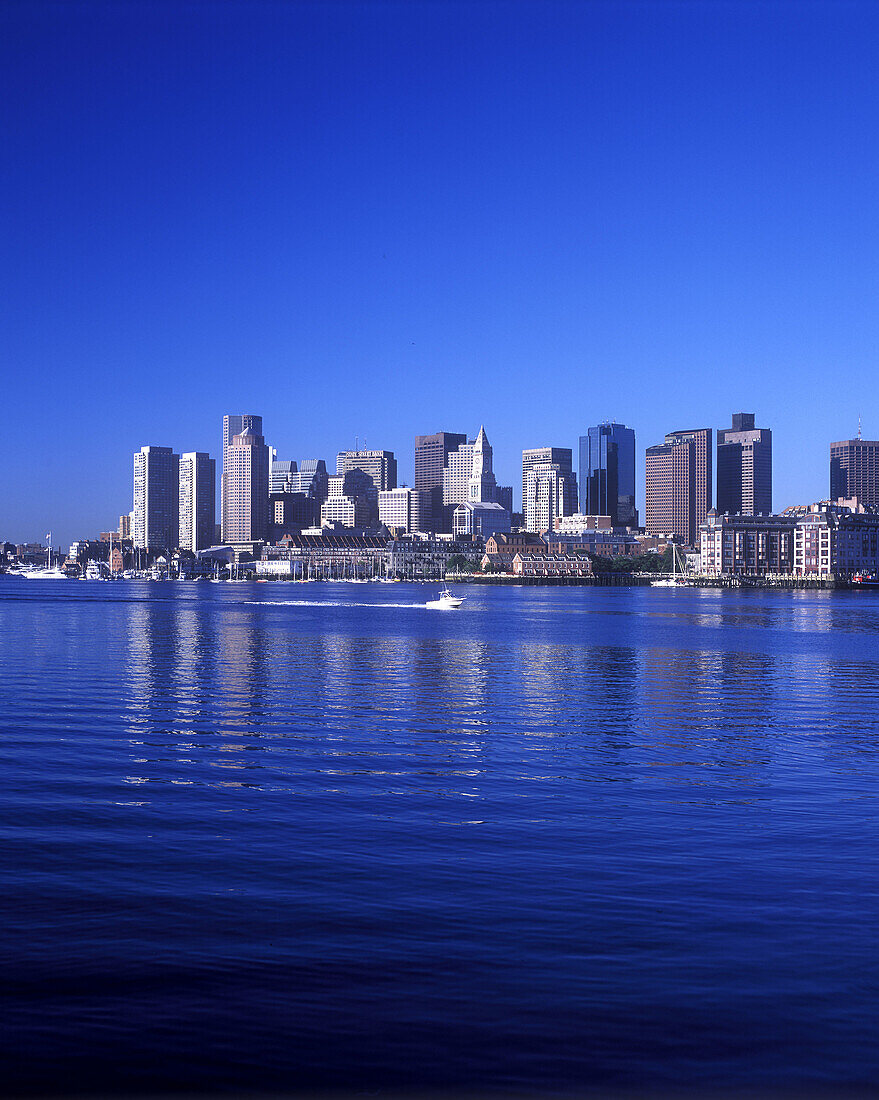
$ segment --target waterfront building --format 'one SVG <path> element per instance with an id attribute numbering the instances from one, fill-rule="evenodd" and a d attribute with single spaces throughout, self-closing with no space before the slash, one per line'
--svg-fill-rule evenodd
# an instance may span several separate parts
<path id="1" fill-rule="evenodd" d="M 408 533 L 426 531 L 425 521 L 429 522 L 432 518 L 432 496 L 430 490 L 418 490 L 406 487 L 378 492 L 378 519 L 379 523 L 395 531 Z"/>
<path id="2" fill-rule="evenodd" d="M 732 415 L 732 428 L 717 430 L 717 476 L 716 509 L 720 513 L 749 515 L 772 514 L 772 434 L 768 428 L 755 428 L 755 415 L 750 413 L 738 413 Z"/>
<path id="3" fill-rule="evenodd" d="M 227 451 L 232 447 L 235 437 L 247 430 L 251 430 L 260 438 L 263 432 L 262 417 L 254 414 L 230 414 L 223 417 L 222 463 L 221 480 L 221 537 L 224 542 L 232 541 L 229 534 L 230 529 L 231 503 L 228 499 L 229 493 L 228 478 L 229 466 Z M 269 468 L 269 452 L 266 446 L 265 453 L 266 470 L 265 472 L 266 502 L 267 507 Z M 236 502 L 235 507 L 236 513 L 240 510 Z M 236 461 L 240 462 L 240 455 Z"/>
<path id="4" fill-rule="evenodd" d="M 579 437 L 579 464 L 580 490 L 579 509 L 582 514 L 611 515 L 614 527 L 635 527 L 638 523 L 635 489 L 635 434 L 632 428 L 612 422 L 605 422 L 587 429 L 586 434 Z"/>
<path id="5" fill-rule="evenodd" d="M 700 572 L 709 576 L 786 574 L 794 572 L 794 547 L 797 519 L 792 516 L 726 514 L 712 509 L 700 529 Z"/>
<path id="6" fill-rule="evenodd" d="M 252 543 L 266 538 L 268 532 L 269 468 L 269 452 L 261 433 L 249 425 L 232 437 L 229 445 L 224 448 L 222 539 L 225 544 Z M 251 419 L 262 421 L 258 416 Z"/>
<path id="7" fill-rule="evenodd" d="M 177 548 L 179 533 L 179 457 L 170 447 L 146 446 L 134 455 L 133 513 L 132 536 L 134 547 L 139 549 L 168 550 Z"/>
<path id="8" fill-rule="evenodd" d="M 431 493 L 430 515 L 423 517 L 422 523 L 429 526 L 430 530 L 440 531 L 446 529 L 443 510 L 443 478 L 450 454 L 468 442 L 465 434 L 446 432 L 438 432 L 433 435 L 415 436 L 414 489 Z"/>
<path id="9" fill-rule="evenodd" d="M 646 454 L 646 529 L 649 534 L 673 535 L 688 547 L 696 545 L 701 524 L 705 521 L 711 506 L 712 484 L 712 428 L 673 432 L 666 435 L 664 443 L 648 448 Z"/>
<path id="10" fill-rule="evenodd" d="M 592 563 L 588 556 L 564 553 L 542 554 L 534 554 L 520 551 L 513 557 L 510 570 L 514 575 L 523 577 L 568 578 L 584 578 L 592 575 Z"/>
<path id="11" fill-rule="evenodd" d="M 859 438 L 830 443 L 830 499 L 834 501 L 845 498 L 857 498 L 860 503 L 871 506 L 879 505 L 879 441 L 862 440 L 859 433 Z"/>
<path id="12" fill-rule="evenodd" d="M 271 463 L 269 486 L 269 492 L 273 494 L 286 492 L 293 493 L 300 492 L 298 470 L 296 462 L 291 460 L 281 460 L 273 459 Z"/>
<path id="13" fill-rule="evenodd" d="M 376 492 L 397 488 L 397 463 L 393 452 L 379 450 L 344 451 L 337 454 L 336 473 L 343 476 L 351 471 L 358 470 L 369 478 Z"/>
<path id="14" fill-rule="evenodd" d="M 193 552 L 210 547 L 214 542 L 216 486 L 215 461 L 209 454 L 201 452 L 186 452 L 179 457 L 179 547 Z"/>
<path id="15" fill-rule="evenodd" d="M 455 507 L 453 515 L 453 533 L 456 538 L 465 537 L 484 540 L 495 534 L 509 532 L 511 525 L 510 513 L 497 502 L 465 501 Z"/>

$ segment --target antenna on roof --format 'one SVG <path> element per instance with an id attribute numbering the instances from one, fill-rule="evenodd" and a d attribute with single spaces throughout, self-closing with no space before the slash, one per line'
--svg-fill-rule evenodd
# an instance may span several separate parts
<path id="1" fill-rule="evenodd" d="M 861 440 L 862 436 L 861 421 L 861 417 L 859 413 L 858 422 L 858 437 L 857 435 L 858 440 Z"/>

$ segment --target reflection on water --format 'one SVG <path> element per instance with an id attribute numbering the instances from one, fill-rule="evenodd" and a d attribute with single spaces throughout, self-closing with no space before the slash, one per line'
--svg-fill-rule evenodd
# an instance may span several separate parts
<path id="1" fill-rule="evenodd" d="M 0 751 L 6 812 L 0 819 L 0 956 L 8 1005 L 3 1069 L 7 1090 L 124 1092 L 134 1073 L 145 1090 L 416 1091 L 740 1090 L 864 1083 L 879 1072 L 870 1026 L 879 1004 L 873 929 L 879 917 L 873 869 L 879 780 L 877 727 L 879 599 L 844 593 L 474 588 L 462 613 L 439 615 L 423 610 L 424 589 L 410 587 L 82 585 L 0 597 Z"/>

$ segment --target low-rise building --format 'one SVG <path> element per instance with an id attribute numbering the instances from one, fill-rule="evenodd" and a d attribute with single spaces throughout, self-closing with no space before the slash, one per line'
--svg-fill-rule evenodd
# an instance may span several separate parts
<path id="1" fill-rule="evenodd" d="M 454 511 L 453 522 L 453 532 L 456 538 L 465 537 L 484 541 L 493 535 L 510 531 L 511 523 L 509 510 L 494 502 L 467 501 L 457 506 Z"/>
<path id="2" fill-rule="evenodd" d="M 700 529 L 700 547 L 699 570 L 707 576 L 785 574 L 794 572 L 794 542 L 797 523 L 795 518 L 790 516 L 749 516 L 720 514 L 712 508 Z"/>
<path id="3" fill-rule="evenodd" d="M 527 577 L 587 577 L 592 575 L 592 563 L 586 555 L 562 554 L 535 554 L 518 552 L 514 557 L 512 563 L 513 575 Z"/>

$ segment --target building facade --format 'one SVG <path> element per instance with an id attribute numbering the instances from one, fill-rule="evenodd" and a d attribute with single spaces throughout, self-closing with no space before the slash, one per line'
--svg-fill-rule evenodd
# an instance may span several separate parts
<path id="1" fill-rule="evenodd" d="M 835 501 L 840 499 L 857 498 L 862 505 L 879 506 L 879 441 L 871 441 L 859 438 L 830 443 L 830 500 Z"/>
<path id="2" fill-rule="evenodd" d="M 697 546 L 699 538 L 699 531 L 711 507 L 712 483 L 712 428 L 668 433 L 664 443 L 648 448 L 646 454 L 646 530 L 651 535 L 666 534 L 673 535 L 687 546 Z"/>
<path id="3" fill-rule="evenodd" d="M 724 514 L 719 509 L 710 511 L 700 530 L 700 571 L 709 576 L 786 574 L 794 572 L 794 549 L 797 520 L 791 516 Z"/>
<path id="4" fill-rule="evenodd" d="M 222 538 L 224 543 L 236 544 L 267 539 L 269 520 L 268 510 L 269 496 L 269 452 L 262 435 L 251 426 L 247 426 L 239 433 L 233 436 L 230 445 L 224 449 Z"/>
<path id="5" fill-rule="evenodd" d="M 584 514 L 611 515 L 615 527 L 637 526 L 638 519 L 635 490 L 635 434 L 632 428 L 612 422 L 606 422 L 589 428 L 579 440 L 580 497 L 579 511 Z"/>
<path id="6" fill-rule="evenodd" d="M 344 475 L 357 469 L 367 476 L 377 492 L 393 489 L 397 487 L 397 463 L 393 452 L 376 450 L 364 451 L 345 451 L 337 453 L 336 468 L 337 475 Z"/>
<path id="7" fill-rule="evenodd" d="M 739 514 L 750 516 L 772 514 L 772 434 L 768 428 L 755 428 L 755 415 L 748 413 L 738 413 L 732 415 L 732 428 L 717 430 L 717 480 L 716 507 L 718 512 L 732 515 Z"/>
<path id="8" fill-rule="evenodd" d="M 378 494 L 378 517 L 379 523 L 394 531 L 408 533 L 428 531 L 424 523 L 429 523 L 432 518 L 432 495 L 430 490 L 419 490 L 406 487 L 383 491 Z"/>
<path id="9" fill-rule="evenodd" d="M 281 460 L 273 459 L 271 463 L 269 486 L 270 493 L 299 492 L 299 480 L 297 462 L 290 460 Z"/>
<path id="10" fill-rule="evenodd" d="M 467 443 L 467 435 L 458 433 L 440 432 L 434 434 L 415 437 L 414 489 L 431 493 L 430 515 L 423 517 L 422 523 L 430 525 L 429 529 L 435 531 L 447 530 L 447 526 L 444 521 L 443 504 L 443 485 L 444 471 L 448 463 L 449 455 L 459 447 Z"/>
<path id="11" fill-rule="evenodd" d="M 135 548 L 153 550 L 173 550 L 177 548 L 179 537 L 179 457 L 170 447 L 144 446 L 134 457 L 132 541 Z"/>
<path id="12" fill-rule="evenodd" d="M 575 479 L 569 465 L 567 470 L 554 463 L 533 464 L 529 461 L 527 468 L 523 456 L 523 525 L 527 531 L 539 533 L 553 529 L 558 518 L 575 513 L 577 496 Z"/>
<path id="13" fill-rule="evenodd" d="M 179 547 L 194 552 L 211 547 L 214 543 L 216 515 L 216 462 L 206 452 L 186 452 L 179 457 Z"/>
<path id="14" fill-rule="evenodd" d="M 510 532 L 511 520 L 510 513 L 499 504 L 492 502 L 466 501 L 455 507 L 453 518 L 453 533 L 456 538 L 464 537 L 474 539 L 486 540 L 492 535 Z"/>
<path id="15" fill-rule="evenodd" d="M 227 452 L 231 447 L 236 436 L 249 429 L 261 437 L 263 432 L 262 417 L 254 414 L 229 414 L 223 417 L 222 461 L 221 480 L 221 538 L 225 541 L 230 541 L 227 532 L 229 509 L 227 479 Z M 266 499 L 268 494 L 269 460 L 268 448 L 266 448 Z"/>

